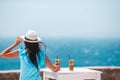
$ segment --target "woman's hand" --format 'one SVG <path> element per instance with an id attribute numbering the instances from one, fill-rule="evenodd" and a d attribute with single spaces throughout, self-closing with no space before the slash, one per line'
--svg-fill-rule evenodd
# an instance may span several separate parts
<path id="1" fill-rule="evenodd" d="M 60 70 L 60 65 L 53 65 L 50 61 L 47 55 L 46 56 L 46 61 L 45 62 L 46 66 L 52 70 L 52 72 L 56 72 Z"/>
<path id="2" fill-rule="evenodd" d="M 53 72 L 56 72 L 60 70 L 60 65 L 54 65 L 54 69 Z"/>
<path id="3" fill-rule="evenodd" d="M 18 45 L 22 42 L 23 38 L 19 37 L 17 37 L 15 43 L 15 45 Z"/>

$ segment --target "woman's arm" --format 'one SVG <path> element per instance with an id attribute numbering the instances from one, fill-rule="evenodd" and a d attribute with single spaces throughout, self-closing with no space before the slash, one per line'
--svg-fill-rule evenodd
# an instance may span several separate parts
<path id="1" fill-rule="evenodd" d="M 58 71 L 59 69 L 60 71 L 60 65 L 53 65 L 50 61 L 47 55 L 46 54 L 46 59 L 45 63 L 48 68 L 49 68 L 54 72 Z"/>
<path id="2" fill-rule="evenodd" d="M 13 58 L 18 57 L 18 50 L 11 51 L 11 50 L 21 43 L 22 39 L 23 38 L 17 37 L 16 42 L 14 43 L 10 46 L 0 53 L 0 56 L 6 58 Z"/>
<path id="3" fill-rule="evenodd" d="M 18 50 L 14 50 L 14 51 L 6 53 L 7 54 L 0 54 L 1 57 L 6 58 L 14 58 L 18 57 Z"/>

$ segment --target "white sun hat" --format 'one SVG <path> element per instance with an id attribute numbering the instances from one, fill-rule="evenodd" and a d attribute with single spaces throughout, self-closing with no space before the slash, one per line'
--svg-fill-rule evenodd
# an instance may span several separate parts
<path id="1" fill-rule="evenodd" d="M 41 41 L 41 37 L 40 39 L 39 36 L 38 36 L 36 31 L 32 30 L 28 30 L 24 36 L 20 36 L 23 38 L 23 41 L 31 43 L 37 43 Z"/>

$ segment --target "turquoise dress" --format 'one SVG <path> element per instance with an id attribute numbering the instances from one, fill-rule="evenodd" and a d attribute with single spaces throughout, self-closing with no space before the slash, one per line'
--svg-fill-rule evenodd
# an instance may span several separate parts
<path id="1" fill-rule="evenodd" d="M 20 72 L 20 76 L 19 80 L 42 80 L 40 74 L 40 73 L 29 59 L 29 57 L 27 53 L 26 52 L 25 48 L 21 48 L 18 50 L 20 61 L 20 63 L 21 67 L 20 65 L 21 71 Z M 42 64 L 43 65 L 45 61 L 45 51 L 41 51 L 40 54 L 40 60 L 37 59 L 39 68 L 41 68 Z"/>

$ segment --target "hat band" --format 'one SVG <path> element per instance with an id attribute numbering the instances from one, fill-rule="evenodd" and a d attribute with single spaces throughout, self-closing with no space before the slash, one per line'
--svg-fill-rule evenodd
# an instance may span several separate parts
<path id="1" fill-rule="evenodd" d="M 25 37 L 26 40 L 33 41 L 37 41 L 37 39 L 35 40 L 27 39 L 29 38 Z"/>

